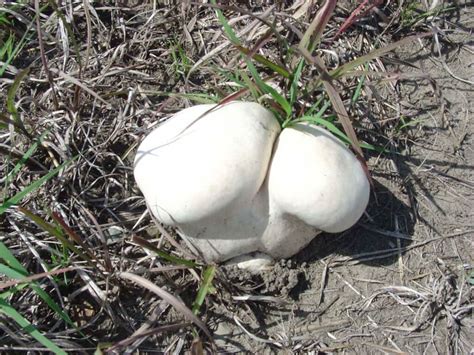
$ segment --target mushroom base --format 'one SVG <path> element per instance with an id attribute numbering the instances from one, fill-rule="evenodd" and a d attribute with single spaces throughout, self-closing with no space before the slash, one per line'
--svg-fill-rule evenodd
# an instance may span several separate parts
<path id="1" fill-rule="evenodd" d="M 316 228 L 310 226 L 293 216 L 279 213 L 278 208 L 272 201 L 268 202 L 268 190 L 265 186 L 258 194 L 251 208 L 236 215 L 229 214 L 215 218 L 211 221 L 205 221 L 201 224 L 185 225 L 180 226 L 181 233 L 206 262 L 223 262 L 246 254 L 246 259 L 251 259 L 250 253 L 262 253 L 274 259 L 288 258 L 294 255 L 307 246 L 314 237 L 320 233 Z M 256 259 L 261 258 L 257 255 Z"/>

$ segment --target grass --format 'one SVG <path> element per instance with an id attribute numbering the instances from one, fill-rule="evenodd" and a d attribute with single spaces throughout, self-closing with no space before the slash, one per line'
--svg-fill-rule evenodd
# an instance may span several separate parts
<path id="1" fill-rule="evenodd" d="M 304 34 L 295 50 L 283 38 L 283 43 L 279 43 L 279 47 L 288 48 L 284 55 L 287 65 L 280 65 L 265 57 L 256 53 L 257 48 L 251 49 L 241 46 L 241 39 L 235 34 L 221 10 L 213 1 L 217 16 L 229 40 L 242 54 L 242 59 L 246 64 L 253 80 L 253 83 L 245 72 L 240 72 L 241 79 L 237 78 L 230 73 L 226 75 L 244 90 L 252 93 L 253 98 L 258 101 L 263 101 L 268 94 L 272 99 L 268 106 L 279 120 L 283 128 L 297 122 L 306 122 L 322 126 L 346 143 L 351 145 L 362 160 L 363 154 L 360 148 L 364 148 L 381 152 L 387 152 L 384 148 L 363 142 L 359 143 L 352 124 L 342 102 L 339 91 L 330 83 L 342 77 L 353 75 L 353 71 L 362 65 L 391 51 L 426 35 L 415 35 L 384 47 L 373 50 L 369 53 L 333 69 L 329 72 L 324 72 L 319 75 L 316 80 L 302 80 L 302 73 L 307 66 L 315 63 L 315 59 L 311 58 L 311 52 L 317 47 L 325 29 L 324 25 L 328 22 L 336 5 L 336 1 L 328 1 L 316 15 L 313 21 Z M 305 88 L 310 86 L 312 91 L 322 91 L 333 105 L 339 122 L 343 126 L 344 133 L 330 120 L 335 116 L 323 117 L 325 110 L 310 104 L 310 111 L 318 110 L 319 114 L 315 116 L 306 113 L 299 100 L 309 93 L 299 93 L 299 86 Z M 274 72 L 275 74 L 263 79 L 251 59 L 264 67 Z M 358 84 L 352 98 L 352 105 L 356 104 L 362 89 L 363 79 Z M 270 81 L 279 81 L 280 86 L 277 90 L 265 82 Z M 288 67 L 294 63 L 294 68 Z M 321 57 L 317 60 L 322 63 Z M 260 38 L 257 42 L 264 40 Z"/>
<path id="2" fill-rule="evenodd" d="M 13 296 L 15 292 L 20 291 L 21 287 L 17 287 L 0 294 L 0 311 L 12 318 L 25 332 L 29 334 L 48 349 L 57 354 L 65 354 L 67 353 L 42 334 L 37 328 L 12 307 L 8 300 Z M 53 178 L 62 169 L 70 163 L 69 160 L 60 166 L 52 170 L 9 198 L 5 198 L 0 205 L 0 216 L 4 214 L 10 209 L 32 194 L 45 183 Z M 26 269 L 10 251 L 4 243 L 0 242 L 0 260 L 6 264 L 0 263 L 0 273 L 9 278 L 21 280 L 31 277 Z M 25 284 L 32 288 L 45 303 L 70 326 L 75 327 L 71 319 L 51 297 L 35 282 L 29 282 Z M 23 168 L 27 159 L 34 153 L 38 146 L 36 142 L 25 154 L 22 159 L 15 166 L 6 176 L 5 185 L 8 186 L 10 181 L 14 179 L 16 174 Z M 44 227 L 48 226 L 45 230 L 58 232 L 41 218 L 23 208 L 23 213 L 34 220 L 37 224 Z M 4 191 L 8 190 L 5 186 Z M 40 139 L 44 138 L 43 135 Z"/>
<path id="3" fill-rule="evenodd" d="M 1 64 L 0 69 L 0 77 L 4 75 L 8 70 L 11 63 L 31 40 L 33 36 L 31 23 L 19 38 L 14 22 L 11 18 L 12 14 L 17 16 L 17 20 L 23 17 L 17 12 L 22 6 L 12 5 L 14 6 L 9 6 L 4 9 L 0 10 L 0 28 L 4 34 L 0 38 L 0 60 Z"/>
<path id="4" fill-rule="evenodd" d="M 220 325 L 230 323 L 233 331 L 247 335 L 237 339 L 257 353 L 268 347 L 275 351 L 335 351 L 341 344 L 357 352 L 402 350 L 409 350 L 403 330 L 373 326 L 372 342 L 350 342 L 363 330 L 401 313 L 407 321 L 414 313 L 424 317 L 416 333 L 426 347 L 443 342 L 430 334 L 446 331 L 450 346 L 460 352 L 466 348 L 461 325 L 471 313 L 468 284 L 472 286 L 472 270 L 449 269 L 450 259 L 432 268 L 416 255 L 419 249 L 464 238 L 466 234 L 432 238 L 407 247 L 398 244 L 405 232 L 402 226 L 392 233 L 390 224 L 378 229 L 394 244 L 373 250 L 359 251 L 348 260 L 342 257 L 309 259 L 310 269 L 325 276 L 306 292 L 319 292 L 321 307 L 314 308 L 314 295 L 297 292 L 306 302 L 296 302 L 289 293 L 270 291 L 270 284 L 302 287 L 306 266 L 277 265 L 281 273 L 272 282 L 271 275 L 252 276 L 199 262 L 175 238 L 174 232 L 153 224 L 131 174 L 134 149 L 146 131 L 182 107 L 194 103 L 220 103 L 236 99 L 259 101 L 274 112 L 283 128 L 302 121 L 324 127 L 365 158 L 378 179 L 381 174 L 375 160 L 390 163 L 394 152 L 405 150 L 414 133 L 430 121 L 407 114 L 397 115 L 389 100 L 373 99 L 379 95 L 397 98 L 390 84 L 402 85 L 384 65 L 384 57 L 404 46 L 429 42 L 428 26 L 452 13 L 454 6 L 440 6 L 427 11 L 410 2 L 377 7 L 392 21 L 379 26 L 380 19 L 373 10 L 355 16 L 334 1 L 327 1 L 319 12 L 314 8 L 249 10 L 225 5 L 184 5 L 180 14 L 175 9 L 144 4 L 114 8 L 86 2 L 78 3 L 71 14 L 69 7 L 46 3 L 39 9 L 28 5 L 3 6 L 10 11 L 0 10 L 0 160 L 2 171 L 0 251 L 0 348 L 8 352 L 39 349 L 56 353 L 166 350 L 173 351 L 214 349 L 214 334 L 226 331 Z M 360 263 L 386 259 L 398 255 L 399 275 L 411 274 L 398 285 L 393 278 L 376 288 L 379 281 L 361 273 L 351 280 L 342 267 L 349 262 L 357 274 Z M 349 314 L 352 306 L 369 324 L 344 323 L 344 327 L 330 318 L 331 314 Z M 381 320 L 370 309 L 381 299 L 396 308 L 394 314 L 382 313 Z M 413 178 L 408 174 L 390 182 L 402 191 Z M 366 225 L 386 217 L 370 212 L 365 221 Z M 325 344 L 305 341 L 304 336 L 324 339 Z M 348 291 L 328 300 L 341 285 Z M 313 321 L 314 316 L 326 327 L 323 334 Z M 273 333 L 258 324 L 275 324 Z M 339 297 L 346 301 L 332 313 Z M 457 321 L 444 325 L 444 315 Z M 282 304 L 294 307 L 298 312 L 289 312 Z M 446 308 L 436 297 L 443 294 Z M 384 211 L 395 215 L 391 204 Z M 343 24 L 346 28 L 333 38 Z M 433 329 L 423 328 L 432 321 Z"/>

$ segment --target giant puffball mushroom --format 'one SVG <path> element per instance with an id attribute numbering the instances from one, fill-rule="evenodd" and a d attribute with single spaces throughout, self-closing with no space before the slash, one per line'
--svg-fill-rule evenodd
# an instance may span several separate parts
<path id="1" fill-rule="evenodd" d="M 365 210 L 369 196 L 369 184 L 361 165 L 352 153 L 326 130 L 311 125 L 298 123 L 282 131 L 273 114 L 259 104 L 246 102 L 233 102 L 223 105 L 198 105 L 181 111 L 149 134 L 140 145 L 136 154 L 134 175 L 151 212 L 162 223 L 177 227 L 185 238 L 207 262 L 219 262 L 235 258 L 250 268 L 261 267 L 266 259 L 290 257 L 307 245 L 320 231 L 340 232 L 354 225 Z"/>

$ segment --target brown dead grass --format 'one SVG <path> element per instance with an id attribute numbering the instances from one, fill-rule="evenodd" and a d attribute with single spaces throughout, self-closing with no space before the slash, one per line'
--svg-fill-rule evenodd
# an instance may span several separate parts
<path id="1" fill-rule="evenodd" d="M 467 33 L 473 5 L 459 5 L 452 11 L 418 19 L 407 28 L 403 23 L 408 1 L 392 2 L 366 15 L 335 40 L 330 39 L 356 6 L 350 1 L 341 2 L 327 28 L 320 53 L 328 69 L 417 31 L 435 27 L 437 35 L 414 44 L 395 55 L 369 62 L 361 97 L 354 104 L 350 101 L 361 75 L 341 78 L 337 85 L 360 139 L 392 152 L 383 154 L 365 151 L 376 187 L 369 209 L 356 228 L 337 236 L 322 236 L 292 260 L 280 262 L 270 273 L 256 276 L 220 266 L 214 284 L 216 291 L 208 297 L 199 317 L 213 333 L 219 351 L 351 353 L 467 353 L 473 349 L 472 337 L 472 211 L 472 150 L 472 87 L 450 69 L 451 82 L 439 79 L 454 54 L 472 49 L 462 35 Z M 186 2 L 173 5 L 102 6 L 85 1 L 59 8 L 74 36 L 51 6 L 44 10 L 32 40 L 0 81 L 0 112 L 6 112 L 6 93 L 19 70 L 30 68 L 15 98 L 22 122 L 33 137 L 49 132 L 41 147 L 7 189 L 9 197 L 59 164 L 77 156 L 76 161 L 22 202 L 23 206 L 53 223 L 52 212 L 85 243 L 82 249 L 92 255 L 92 264 L 62 248 L 58 242 L 13 207 L 3 216 L 0 237 L 33 275 L 44 272 L 51 266 L 75 266 L 62 277 L 42 279 L 42 285 L 72 317 L 84 335 L 68 327 L 28 289 L 15 293 L 9 302 L 57 344 L 72 352 L 92 352 L 101 342 L 112 345 L 111 352 L 178 352 L 210 346 L 210 342 L 184 316 L 148 290 L 119 278 L 119 271 L 142 276 L 190 307 L 198 290 L 202 270 L 171 265 L 131 241 L 134 235 L 147 239 L 172 255 L 188 258 L 186 248 L 170 241 L 167 232 L 180 241 L 174 231 L 156 230 L 132 176 L 134 150 L 146 133 L 174 112 L 193 103 L 187 95 L 203 93 L 223 97 L 237 90 L 218 71 L 243 66 L 210 8 Z M 270 22 L 291 45 L 296 45 L 318 7 L 314 2 L 297 1 L 279 5 L 228 10 L 224 12 L 248 49 L 258 44 L 260 53 L 277 63 L 287 63 L 282 44 L 275 35 L 259 44 Z M 32 140 L 11 127 L 0 132 L 1 164 L 5 175 L 32 144 Z M 0 348 L 8 352 L 41 349 L 10 318 L 0 313 Z M 322 90 L 309 91 L 298 104 L 302 107 L 316 100 Z M 444 70 L 420 67 L 420 59 L 440 62 Z M 22 17 L 34 22 L 35 7 L 22 6 Z M 455 86 L 467 103 L 458 101 L 449 86 Z M 318 77 L 315 69 L 306 69 L 305 78 Z M 16 18 L 19 33 L 26 28 Z M 187 57 L 172 57 L 181 50 Z"/>

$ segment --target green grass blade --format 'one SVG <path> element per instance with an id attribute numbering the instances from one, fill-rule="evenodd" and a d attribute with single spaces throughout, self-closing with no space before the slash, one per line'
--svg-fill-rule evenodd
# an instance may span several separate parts
<path id="1" fill-rule="evenodd" d="M 28 272 L 26 269 L 11 252 L 4 243 L 0 241 L 0 259 L 3 259 L 7 265 L 0 264 L 4 266 L 0 271 L 1 272 L 12 278 L 21 278 L 29 276 Z M 71 325 L 75 327 L 74 323 L 72 321 L 60 308 L 40 287 L 36 285 L 31 287 L 37 292 L 39 296 L 43 298 L 48 305 L 59 314 L 60 314 L 63 319 Z M 5 273 L 7 267 L 13 273 Z"/>
<path id="2" fill-rule="evenodd" d="M 80 251 L 71 241 L 66 238 L 61 230 L 57 228 L 53 225 L 45 221 L 44 219 L 23 207 L 18 207 L 19 211 L 23 213 L 25 216 L 31 220 L 42 229 L 47 232 L 52 236 L 59 240 L 63 246 L 72 251 L 82 259 L 88 262 L 93 268 L 97 268 L 96 264 L 93 260 L 93 256 L 89 256 Z"/>
<path id="3" fill-rule="evenodd" d="M 327 110 L 331 105 L 330 101 L 325 101 L 323 105 L 316 114 L 316 117 L 323 117 L 323 116 Z M 334 115 L 333 117 L 335 117 Z M 309 113 L 308 114 L 309 116 Z"/>
<path id="4" fill-rule="evenodd" d="M 189 267 L 196 267 L 197 265 L 196 263 L 190 260 L 185 259 L 173 256 L 157 248 L 146 240 L 142 238 L 137 236 L 133 236 L 132 241 L 138 245 L 151 251 L 155 253 L 160 257 L 172 263 L 182 265 Z"/>
<path id="5" fill-rule="evenodd" d="M 34 142 L 30 148 L 29 148 L 7 176 L 5 180 L 5 190 L 7 189 L 8 185 L 11 181 L 25 164 L 28 159 L 35 153 L 39 145 L 47 134 L 49 132 L 44 132 L 39 138 L 38 140 Z"/>
<path id="6" fill-rule="evenodd" d="M 68 315 L 64 312 L 58 304 L 35 282 L 31 282 L 27 284 L 36 292 L 39 297 L 41 297 L 46 304 L 67 323 L 75 328 L 75 325 Z M 27 273 L 19 272 L 5 265 L 0 263 L 0 274 L 3 274 L 10 278 L 15 279 L 22 279 L 29 276 Z"/>
<path id="7" fill-rule="evenodd" d="M 304 59 L 301 59 L 298 64 L 292 76 L 292 78 L 289 92 L 290 104 L 292 106 L 294 105 L 297 99 L 298 87 L 298 83 L 301 76 L 302 71 L 304 67 L 305 61 Z"/>
<path id="8" fill-rule="evenodd" d="M 346 134 L 345 134 L 336 126 L 331 122 L 327 120 L 317 116 L 303 116 L 297 121 L 303 122 L 307 122 L 323 126 L 333 134 L 337 136 L 347 143 L 349 142 L 349 139 Z"/>
<path id="9" fill-rule="evenodd" d="M 11 33 L 10 33 L 8 38 L 3 44 L 2 48 L 0 48 L 0 60 L 2 60 L 2 62 L 4 58 L 9 58 L 13 52 L 14 38 L 16 37 Z"/>
<path id="10" fill-rule="evenodd" d="M 29 73 L 29 68 L 26 68 L 18 73 L 14 80 L 13 84 L 9 89 L 7 93 L 7 110 L 12 116 L 14 121 L 17 125 L 25 134 L 29 135 L 25 127 L 18 114 L 15 104 L 15 97 L 20 85 L 23 80 Z"/>
<path id="11" fill-rule="evenodd" d="M 7 300 L 17 292 L 27 287 L 27 285 L 25 284 L 19 284 L 8 289 L 8 290 L 1 293 L 0 294 L 0 299 L 3 300 Z"/>
<path id="12" fill-rule="evenodd" d="M 292 111 L 292 107 L 285 97 L 280 94 L 273 88 L 264 82 L 263 81 L 260 83 L 262 90 L 263 88 L 264 92 L 270 94 L 275 101 L 280 105 L 285 112 L 287 118 L 291 117 Z"/>
<path id="13" fill-rule="evenodd" d="M 11 268 L 17 271 L 18 272 L 26 275 L 28 273 L 26 269 L 17 259 L 11 252 L 4 243 L 0 241 L 0 259 L 3 259 L 6 264 Z"/>
<path id="14" fill-rule="evenodd" d="M 322 102 L 325 98 L 324 95 L 320 95 L 319 99 L 307 110 L 305 114 L 307 115 L 311 115 L 317 110 L 321 110 L 320 107 L 320 106 Z M 324 107 L 327 105 L 326 110 L 330 105 L 331 104 L 327 101 L 324 102 L 326 103 L 322 106 Z"/>
<path id="15" fill-rule="evenodd" d="M 226 19 L 222 12 L 219 8 L 216 8 L 215 10 L 219 21 L 223 27 L 226 35 L 229 39 L 234 45 L 240 45 L 241 43 L 239 39 L 234 32 Z M 216 5 L 216 1 L 215 0 L 211 0 L 212 5 Z"/>
<path id="16" fill-rule="evenodd" d="M 220 100 L 219 99 L 218 97 L 203 93 L 172 93 L 168 96 L 173 97 L 184 97 L 189 99 L 190 100 L 200 104 L 209 104 L 216 103 Z"/>
<path id="17" fill-rule="evenodd" d="M 227 71 L 217 67 L 213 67 L 212 69 L 219 73 L 221 75 L 227 80 L 235 83 L 241 87 L 243 87 L 242 88 L 246 86 L 245 82 L 237 75 L 235 74 L 240 74 L 243 72 L 240 70 L 235 71 L 237 72 L 229 72 Z"/>
<path id="18" fill-rule="evenodd" d="M 31 335 L 35 339 L 52 352 L 56 354 L 67 355 L 67 352 L 62 349 L 53 342 L 46 337 L 32 324 L 26 319 L 17 311 L 5 300 L 0 298 L 0 311 L 8 316 L 16 322 L 19 326 L 23 328 L 23 331 Z"/>
<path id="19" fill-rule="evenodd" d="M 53 225 L 45 221 L 44 219 L 23 207 L 18 207 L 18 210 L 31 220 L 38 226 L 45 231 L 59 240 L 68 247 L 70 242 L 65 238 L 63 233 L 60 229 Z"/>
<path id="20" fill-rule="evenodd" d="M 10 21 L 5 17 L 7 15 L 3 12 L 0 12 L 0 24 L 10 25 Z"/>
<path id="21" fill-rule="evenodd" d="M 332 78 L 338 78 L 342 76 L 346 73 L 355 68 L 369 61 L 379 57 L 389 52 L 402 46 L 406 45 L 415 40 L 431 35 L 431 33 L 424 33 L 407 37 L 394 43 L 392 43 L 382 48 L 376 49 L 367 54 L 357 58 L 328 72 Z"/>
<path id="22" fill-rule="evenodd" d="M 283 67 L 271 61 L 259 54 L 255 53 L 252 54 L 250 50 L 249 49 L 239 45 L 237 45 L 236 48 L 248 57 L 249 56 L 257 62 L 286 78 L 290 78 L 290 73 Z"/>
<path id="23" fill-rule="evenodd" d="M 315 56 L 310 59 L 312 62 L 318 69 L 321 73 L 322 82 L 325 90 L 337 115 L 339 121 L 350 140 L 352 148 L 363 165 L 364 169 L 366 169 L 367 177 L 371 182 L 371 179 L 366 168 L 367 166 L 366 162 L 351 121 L 348 114 L 341 97 L 338 91 L 334 85 L 327 71 L 325 63 L 320 56 L 316 54 Z"/>
<path id="24" fill-rule="evenodd" d="M 180 97 L 186 98 L 197 103 L 207 104 L 212 103 L 216 103 L 219 101 L 219 97 L 204 93 L 172 93 L 160 91 L 150 90 L 143 90 L 143 93 L 154 96 Z"/>
<path id="25" fill-rule="evenodd" d="M 404 129 L 410 127 L 416 126 L 421 123 L 425 122 L 427 120 L 426 118 L 422 118 L 413 120 L 406 122 L 405 121 L 402 115 L 401 120 L 402 124 L 396 127 L 396 131 L 399 132 Z"/>
<path id="26" fill-rule="evenodd" d="M 363 85 L 364 85 L 366 77 L 366 75 L 362 75 L 359 80 L 358 84 L 354 93 L 351 100 L 351 105 L 354 105 L 358 100 L 361 94 Z M 366 63 L 365 67 L 365 70 L 367 70 L 368 65 Z"/>
<path id="27" fill-rule="evenodd" d="M 0 216 L 9 208 L 16 205 L 28 195 L 36 190 L 47 181 L 56 175 L 62 169 L 71 163 L 75 158 L 65 162 L 37 180 L 32 183 L 9 199 L 0 205 Z"/>
<path id="28" fill-rule="evenodd" d="M 9 54 L 4 63 L 0 69 L 0 77 L 2 77 L 7 68 L 13 60 L 17 55 L 23 48 L 26 45 L 27 41 L 28 29 L 15 47 Z"/>
<path id="29" fill-rule="evenodd" d="M 259 96 L 256 86 L 249 77 L 244 71 L 241 71 L 240 74 L 245 84 L 245 87 L 249 89 L 250 92 L 256 101 L 258 100 Z"/>
<path id="30" fill-rule="evenodd" d="M 212 266 L 208 266 L 205 270 L 203 274 L 203 279 L 197 295 L 192 308 L 193 313 L 197 315 L 202 304 L 203 304 L 207 294 L 213 290 L 212 282 L 214 278 L 216 272 L 216 268 L 213 264 Z"/>
<path id="31" fill-rule="evenodd" d="M 350 140 L 346 134 L 344 133 L 336 126 L 331 122 L 318 116 L 304 115 L 294 123 L 301 122 L 307 122 L 322 126 L 324 127 L 333 134 L 341 139 L 345 143 L 349 145 L 351 144 Z M 359 146 L 362 148 L 379 152 L 389 153 L 389 151 L 385 149 L 378 147 L 372 145 L 364 142 L 359 142 Z M 332 116 L 335 118 L 337 116 Z"/>
<path id="32" fill-rule="evenodd" d="M 287 117 L 291 116 L 292 108 L 289 102 L 280 94 L 273 88 L 267 84 L 263 81 L 254 65 L 247 59 L 247 65 L 252 76 L 256 82 L 257 86 L 262 92 L 266 94 L 270 94 L 275 101 L 279 104 L 286 114 Z"/>
<path id="33" fill-rule="evenodd" d="M 44 272 L 32 275 L 18 279 L 14 279 L 0 282 L 0 290 L 7 289 L 15 288 L 19 285 L 28 285 L 28 283 L 34 282 L 39 279 L 43 279 L 47 277 L 65 273 L 71 271 L 77 270 L 77 267 L 67 267 L 65 268 L 56 268 L 49 271 Z"/>
<path id="34" fill-rule="evenodd" d="M 0 69 L 0 77 L 2 77 L 6 69 L 11 62 L 15 59 L 19 52 L 23 49 L 26 44 L 31 43 L 31 38 L 37 33 L 34 31 L 30 31 L 33 27 L 38 14 L 35 15 L 24 32 L 22 37 L 16 46 L 11 54 Z M 40 8 L 40 13 L 42 13 L 44 9 L 49 5 L 47 3 Z"/>
<path id="35" fill-rule="evenodd" d="M 285 112 L 287 116 L 291 116 L 292 108 L 288 101 L 274 89 L 268 85 L 263 81 L 255 67 L 250 60 L 246 57 L 246 62 L 250 72 L 260 90 L 266 94 L 270 94 L 275 101 L 280 105 Z M 234 45 L 238 48 L 242 48 L 240 41 L 222 13 L 220 9 L 216 8 L 216 13 L 219 21 L 222 25 L 224 29 L 225 34 Z M 216 5 L 216 1 L 212 0 L 212 4 Z"/>

